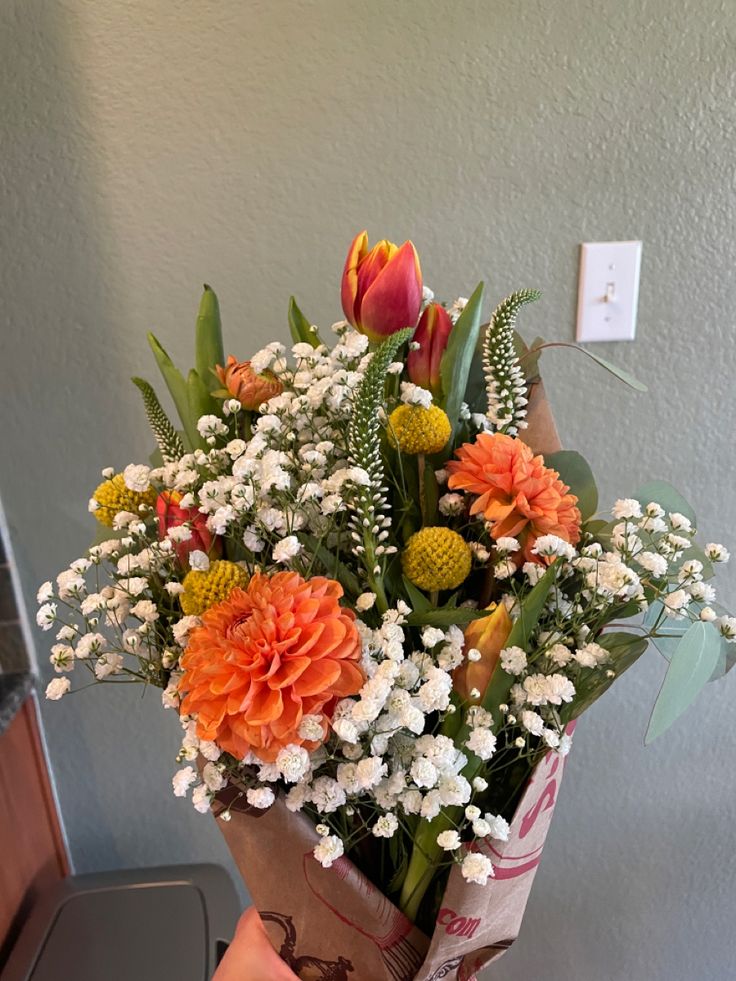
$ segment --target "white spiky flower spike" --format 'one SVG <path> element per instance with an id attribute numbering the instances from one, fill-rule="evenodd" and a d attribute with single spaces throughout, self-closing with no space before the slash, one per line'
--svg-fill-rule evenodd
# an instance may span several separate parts
<path id="1" fill-rule="evenodd" d="M 525 375 L 517 356 L 514 341 L 514 329 L 519 308 L 526 303 L 535 301 L 542 295 L 537 289 L 525 289 L 513 293 L 499 304 L 492 316 L 486 332 L 483 350 L 483 368 L 487 387 L 488 409 L 487 416 L 496 431 L 515 437 L 521 429 L 527 428 L 526 416 L 527 390 Z"/>

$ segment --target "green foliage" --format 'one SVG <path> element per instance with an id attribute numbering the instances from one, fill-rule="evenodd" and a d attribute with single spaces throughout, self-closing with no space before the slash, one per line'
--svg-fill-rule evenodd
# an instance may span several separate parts
<path id="1" fill-rule="evenodd" d="M 184 454 L 184 446 L 178 434 L 162 408 L 153 388 L 148 382 L 143 379 L 135 377 L 131 379 L 141 392 L 148 420 L 161 454 L 161 458 L 164 463 L 170 463 L 178 461 Z"/>
<path id="2" fill-rule="evenodd" d="M 149 332 L 148 339 L 156 361 L 170 393 L 183 427 L 188 444 L 185 449 L 190 450 L 199 444 L 199 435 L 196 429 L 196 419 L 193 426 L 190 417 L 187 383 L 163 347 L 154 335 Z"/>
<path id="3" fill-rule="evenodd" d="M 310 323 L 303 314 L 297 304 L 295 299 L 292 295 L 289 302 L 288 317 L 290 332 L 294 343 L 307 343 L 315 348 L 319 346 L 320 342 L 318 335 Z"/>
<path id="4" fill-rule="evenodd" d="M 696 525 L 696 518 L 695 511 L 683 496 L 668 482 L 661 480 L 654 480 L 647 483 L 632 496 L 644 507 L 651 502 L 656 502 L 668 513 L 679 512 L 690 520 L 692 524 Z"/>
<path id="5" fill-rule="evenodd" d="M 482 281 L 476 288 L 450 333 L 448 343 L 441 361 L 440 370 L 442 389 L 444 394 L 443 407 L 449 418 L 455 432 L 458 428 L 461 403 L 465 400 L 466 390 L 479 336 L 484 287 Z"/>
<path id="6" fill-rule="evenodd" d="M 465 625 L 475 620 L 488 616 L 487 610 L 472 609 L 465 607 L 442 607 L 444 608 L 414 609 L 407 617 L 407 623 L 411 626 L 424 626 L 445 627 L 453 625 Z"/>
<path id="7" fill-rule="evenodd" d="M 720 650 L 720 636 L 713 624 L 696 620 L 688 629 L 674 651 L 660 691 L 654 706 L 644 742 L 649 744 L 668 729 L 693 701 L 701 689 L 711 678 L 719 660 Z"/>
<path id="8" fill-rule="evenodd" d="M 590 350 L 573 344 L 565 345 L 583 353 L 618 379 L 634 390 L 642 393 L 647 391 L 647 386 L 640 382 L 629 372 L 613 364 L 599 355 L 595 354 Z"/>
<path id="9" fill-rule="evenodd" d="M 219 388 L 221 384 L 214 370 L 217 365 L 224 366 L 225 362 L 219 306 L 216 294 L 209 286 L 205 284 L 196 322 L 195 335 L 195 359 L 196 371 L 209 392 L 213 392 Z"/>
<path id="10" fill-rule="evenodd" d="M 610 652 L 610 660 L 605 665 L 616 673 L 610 678 L 600 671 L 584 673 L 576 685 L 576 694 L 574 700 L 563 708 L 560 713 L 561 720 L 566 723 L 576 719 L 607 691 L 610 686 L 645 652 L 648 646 L 648 639 L 624 632 L 613 632 L 601 635 L 596 642 Z"/>
<path id="11" fill-rule="evenodd" d="M 578 452 L 570 450 L 563 450 L 545 456 L 545 464 L 558 472 L 562 480 L 569 486 L 571 491 L 578 499 L 578 505 L 584 521 L 596 513 L 598 505 L 598 491 L 592 471 L 588 463 Z"/>

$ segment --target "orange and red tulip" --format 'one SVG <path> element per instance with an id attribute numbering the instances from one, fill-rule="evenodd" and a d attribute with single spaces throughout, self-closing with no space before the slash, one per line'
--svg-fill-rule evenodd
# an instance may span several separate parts
<path id="1" fill-rule="evenodd" d="M 481 659 L 473 662 L 466 659 L 455 671 L 453 677 L 453 687 L 463 699 L 469 700 L 471 689 L 478 689 L 481 702 L 500 658 L 500 654 L 507 642 L 513 624 L 504 604 L 500 603 L 489 608 L 491 612 L 488 616 L 471 622 L 465 630 L 465 652 L 475 648 L 481 653 Z"/>
<path id="2" fill-rule="evenodd" d="M 342 276 L 341 295 L 343 310 L 349 323 L 373 342 L 379 342 L 401 329 L 414 326 L 418 318 L 422 300 L 422 275 L 418 256 L 412 241 L 407 241 L 400 247 L 386 240 L 382 240 L 369 250 L 367 232 L 363 231 L 354 240 L 349 251 Z"/>
<path id="3" fill-rule="evenodd" d="M 409 378 L 413 383 L 431 391 L 435 397 L 439 397 L 442 390 L 440 370 L 441 360 L 447 346 L 452 327 L 452 322 L 446 310 L 439 303 L 430 303 L 423 312 L 413 338 L 420 346 L 417 350 L 410 350 L 406 361 Z"/>

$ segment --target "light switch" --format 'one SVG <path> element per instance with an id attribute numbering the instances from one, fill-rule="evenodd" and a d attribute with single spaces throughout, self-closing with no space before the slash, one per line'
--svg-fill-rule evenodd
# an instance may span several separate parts
<path id="1" fill-rule="evenodd" d="M 581 342 L 616 341 L 634 340 L 635 334 L 642 246 L 641 241 L 582 243 L 581 250 L 577 326 L 577 340 Z"/>

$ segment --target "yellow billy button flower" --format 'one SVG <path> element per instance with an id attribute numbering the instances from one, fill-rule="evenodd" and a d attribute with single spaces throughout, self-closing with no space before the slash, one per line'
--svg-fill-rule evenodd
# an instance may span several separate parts
<path id="1" fill-rule="evenodd" d="M 432 454 L 441 451 L 446 445 L 451 436 L 452 428 L 448 417 L 442 409 L 432 404 L 428 408 L 418 405 L 402 404 L 393 410 L 389 418 L 388 438 L 391 444 L 407 454 Z"/>
<path id="2" fill-rule="evenodd" d="M 191 570 L 183 579 L 184 592 L 180 596 L 181 607 L 185 615 L 200 615 L 212 607 L 226 600 L 235 588 L 245 588 L 248 581 L 247 573 L 238 564 L 225 560 L 212 561 L 207 571 Z"/>
<path id="3" fill-rule="evenodd" d="M 402 566 L 404 574 L 413 584 L 426 591 L 433 591 L 457 588 L 465 579 L 471 570 L 472 554 L 468 545 L 458 533 L 446 527 L 428 527 L 420 530 L 410 537 L 402 554 Z"/>
<path id="4" fill-rule="evenodd" d="M 129 512 L 137 515 L 141 513 L 141 508 L 153 508 L 156 502 L 157 494 L 156 490 L 150 486 L 148 490 L 141 492 L 132 490 L 126 486 L 123 474 L 116 474 L 111 478 L 104 481 L 97 487 L 93 494 L 92 499 L 97 505 L 92 509 L 96 519 L 102 524 L 109 527 L 113 527 L 115 516 L 120 512 Z"/>

